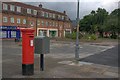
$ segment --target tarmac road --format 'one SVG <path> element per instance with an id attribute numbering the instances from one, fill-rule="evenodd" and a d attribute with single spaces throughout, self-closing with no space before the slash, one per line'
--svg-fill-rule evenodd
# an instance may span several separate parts
<path id="1" fill-rule="evenodd" d="M 120 44 L 118 45 L 117 45 L 114 47 L 105 51 L 101 52 L 101 53 L 90 56 L 87 57 L 80 60 L 83 61 L 92 63 L 105 65 L 116 67 L 118 67 L 118 46 L 120 46 Z M 119 67 L 120 67 L 120 66 L 119 65 Z"/>
<path id="2" fill-rule="evenodd" d="M 32 78 L 66 78 L 78 78 L 89 77 L 87 78 L 94 77 L 116 77 L 117 75 L 117 69 L 115 68 L 112 69 L 112 71 L 116 71 L 116 72 L 113 73 L 116 75 L 112 76 L 114 75 L 111 76 L 111 72 L 108 76 L 108 73 L 104 75 L 100 73 L 106 72 L 104 71 L 112 67 L 103 67 L 102 69 L 99 64 L 97 68 L 97 66 L 93 65 L 73 66 L 71 66 L 67 64 L 62 64 L 59 62 L 68 60 L 74 60 L 74 55 L 75 47 L 74 43 L 65 44 L 61 43 L 51 43 L 50 48 L 50 53 L 45 55 L 45 70 L 44 72 L 40 72 L 39 67 L 39 55 L 37 54 L 35 54 L 35 75 L 29 77 Z M 4 40 L 2 44 L 2 77 L 5 78 L 25 78 L 28 76 L 22 76 L 22 57 L 22 47 L 17 44 L 12 40 Z M 97 54 L 108 49 L 110 49 L 113 47 L 109 46 L 100 46 L 85 44 L 80 44 L 80 57 L 83 58 L 88 57 L 88 56 Z M 94 68 L 94 73 L 93 71 Z M 98 68 L 100 69 L 97 69 Z"/>

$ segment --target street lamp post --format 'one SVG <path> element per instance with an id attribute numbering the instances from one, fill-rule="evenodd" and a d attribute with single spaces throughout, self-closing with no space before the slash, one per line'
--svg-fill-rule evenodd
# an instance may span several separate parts
<path id="1" fill-rule="evenodd" d="M 76 37 L 76 41 L 75 54 L 75 59 L 78 60 L 79 58 L 79 0 L 78 0 L 77 9 L 77 30 Z"/>

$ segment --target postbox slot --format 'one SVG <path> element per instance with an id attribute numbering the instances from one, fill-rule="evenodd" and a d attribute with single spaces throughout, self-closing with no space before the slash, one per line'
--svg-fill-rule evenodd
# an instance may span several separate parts
<path id="1" fill-rule="evenodd" d="M 34 37 L 34 35 L 29 35 L 29 37 Z"/>

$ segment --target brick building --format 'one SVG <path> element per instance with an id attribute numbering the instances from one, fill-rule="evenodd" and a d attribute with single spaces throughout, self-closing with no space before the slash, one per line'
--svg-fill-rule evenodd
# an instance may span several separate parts
<path id="1" fill-rule="evenodd" d="M 67 33 L 71 33 L 71 22 L 69 18 L 66 13 L 66 11 L 62 12 L 60 12 L 56 11 L 43 8 L 41 4 L 38 7 L 36 6 L 29 5 L 24 3 L 16 2 L 3 2 L 2 5 L 2 13 L 1 11 L 0 15 L 2 15 L 0 19 L 3 19 L 1 20 L 2 24 L 0 24 L 0 29 L 3 29 L 1 30 L 0 31 L 0 32 L 3 36 L 3 38 L 9 38 L 9 36 L 11 36 L 15 37 L 16 35 L 16 29 L 19 28 L 34 28 L 35 30 L 35 35 L 42 35 L 40 34 L 41 32 L 45 35 L 49 37 L 65 37 L 66 32 Z"/>

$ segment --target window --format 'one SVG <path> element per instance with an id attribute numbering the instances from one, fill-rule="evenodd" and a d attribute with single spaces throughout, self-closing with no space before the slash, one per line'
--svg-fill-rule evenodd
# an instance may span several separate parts
<path id="1" fill-rule="evenodd" d="M 42 21 L 42 26 L 44 26 L 44 21 Z"/>
<path id="2" fill-rule="evenodd" d="M 55 14 L 53 14 L 53 18 L 55 18 Z"/>
<path id="3" fill-rule="evenodd" d="M 49 13 L 49 17 L 51 18 L 52 17 L 52 13 Z"/>
<path id="4" fill-rule="evenodd" d="M 44 18 L 44 12 L 42 10 L 42 15 Z"/>
<path id="5" fill-rule="evenodd" d="M 58 19 L 61 19 L 61 15 L 58 15 Z"/>
<path id="6" fill-rule="evenodd" d="M 8 22 L 7 17 L 3 17 L 3 22 Z"/>
<path id="7" fill-rule="evenodd" d="M 53 26 L 55 26 L 55 22 L 53 22 Z"/>
<path id="8" fill-rule="evenodd" d="M 62 16 L 62 20 L 64 20 L 64 16 Z"/>
<path id="9" fill-rule="evenodd" d="M 21 12 L 21 7 L 17 6 L 17 12 Z"/>
<path id="10" fill-rule="evenodd" d="M 11 24 L 12 23 L 14 23 L 14 18 L 12 16 L 10 19 Z"/>
<path id="11" fill-rule="evenodd" d="M 3 4 L 3 10 L 8 10 L 8 5 L 7 4 Z"/>
<path id="12" fill-rule="evenodd" d="M 40 25 L 40 21 L 38 19 L 37 21 L 37 25 Z"/>
<path id="13" fill-rule="evenodd" d="M 52 22 L 49 22 L 49 26 L 52 26 L 51 23 Z"/>
<path id="14" fill-rule="evenodd" d="M 34 26 L 34 21 L 30 21 L 30 25 L 33 26 Z"/>
<path id="15" fill-rule="evenodd" d="M 23 19 L 23 24 L 26 24 L 26 19 Z"/>
<path id="16" fill-rule="evenodd" d="M 27 9 L 27 13 L 30 14 L 31 14 L 31 9 Z"/>
<path id="17" fill-rule="evenodd" d="M 19 25 L 20 23 L 20 19 L 18 17 L 17 22 Z"/>
<path id="18" fill-rule="evenodd" d="M 46 26 L 48 26 L 48 22 L 46 20 Z"/>
<path id="19" fill-rule="evenodd" d="M 37 15 L 37 10 L 33 10 L 33 14 L 36 15 Z"/>
<path id="20" fill-rule="evenodd" d="M 58 23 L 56 21 L 56 27 L 58 27 Z"/>
<path id="21" fill-rule="evenodd" d="M 15 6 L 14 5 L 10 5 L 10 9 L 11 11 L 15 11 Z"/>
<path id="22" fill-rule="evenodd" d="M 48 13 L 46 11 L 45 16 L 46 17 L 48 18 Z"/>

